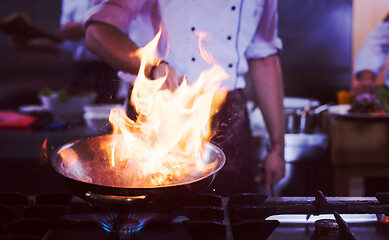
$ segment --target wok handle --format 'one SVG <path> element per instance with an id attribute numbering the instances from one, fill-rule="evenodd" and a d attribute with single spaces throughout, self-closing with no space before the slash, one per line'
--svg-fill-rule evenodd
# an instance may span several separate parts
<path id="1" fill-rule="evenodd" d="M 137 196 L 129 196 L 109 195 L 102 195 L 94 193 L 87 192 L 84 196 L 89 201 L 101 202 L 114 203 L 122 203 L 120 204 L 126 203 L 130 204 L 136 201 L 140 201 L 142 200 L 144 201 L 147 197 L 147 195 L 146 194 Z"/>

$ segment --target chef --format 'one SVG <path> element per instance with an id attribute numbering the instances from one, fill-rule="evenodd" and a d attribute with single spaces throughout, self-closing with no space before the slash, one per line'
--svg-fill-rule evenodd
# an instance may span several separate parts
<path id="1" fill-rule="evenodd" d="M 389 12 L 383 21 L 378 23 L 372 31 L 370 32 L 361 49 L 358 53 L 355 59 L 354 66 L 354 73 L 358 82 L 353 86 L 358 95 L 359 92 L 374 92 L 374 83 L 377 76 L 381 71 L 389 54 Z M 385 79 L 385 83 L 389 88 L 389 71 L 387 71 Z"/>
<path id="2" fill-rule="evenodd" d="M 255 89 L 257 102 L 263 113 L 271 140 L 271 147 L 261 169 L 262 173 L 259 181 L 269 188 L 280 180 L 284 175 L 285 168 L 284 153 L 283 100 L 283 85 L 278 55 L 282 47 L 282 43 L 278 35 L 277 0 L 212 0 L 107 0 L 91 9 L 87 14 L 85 23 L 86 33 L 86 44 L 91 51 L 115 68 L 128 73 L 137 74 L 140 65 L 138 57 L 129 57 L 129 54 L 146 45 L 157 33 L 161 24 L 163 30 L 160 51 L 160 55 L 164 57 L 164 64 L 172 72 L 187 76 L 189 83 L 193 83 L 201 72 L 211 67 L 200 57 L 197 32 L 208 32 L 211 37 L 205 48 L 229 74 L 229 79 L 223 81 L 221 86 L 229 91 L 223 109 L 213 118 L 213 126 L 217 128 L 217 133 L 211 141 L 220 147 L 226 155 L 227 162 L 216 178 L 211 189 L 220 195 L 229 195 L 244 192 L 255 192 L 254 171 L 250 145 L 250 132 L 246 107 L 246 100 L 243 90 L 246 84 L 244 76 L 249 72 Z M 168 76 L 169 85 L 174 87 L 177 77 Z"/>

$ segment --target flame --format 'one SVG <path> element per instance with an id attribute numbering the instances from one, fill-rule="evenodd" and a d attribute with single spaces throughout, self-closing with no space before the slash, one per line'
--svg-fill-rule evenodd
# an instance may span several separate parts
<path id="1" fill-rule="evenodd" d="M 47 140 L 49 139 L 45 139 L 42 144 L 41 150 L 41 154 L 39 155 L 41 155 L 40 162 L 41 165 L 46 165 L 48 162 L 47 147 Z"/>
<path id="2" fill-rule="evenodd" d="M 78 160 L 78 156 L 75 150 L 74 150 L 70 148 L 67 148 L 60 151 L 60 155 L 63 160 L 63 163 L 64 167 L 71 167 L 76 164 Z"/>
<path id="3" fill-rule="evenodd" d="M 141 60 L 140 70 L 134 84 L 131 100 L 138 114 L 136 122 L 128 118 L 123 108 L 112 109 L 109 119 L 113 127 L 112 141 L 102 143 L 102 148 L 108 151 L 110 165 L 114 168 L 127 168 L 126 177 L 133 187 L 160 186 L 172 184 L 183 179 L 189 179 L 199 173 L 212 169 L 212 164 L 204 164 L 201 159 L 203 152 L 203 142 L 211 140 L 212 134 L 210 124 L 212 115 L 216 113 L 224 101 L 227 92 L 219 88 L 222 81 L 228 78 L 228 75 L 220 65 L 216 64 L 211 54 L 207 53 L 201 46 L 202 39 L 208 36 L 204 33 L 199 33 L 199 46 L 200 52 L 204 59 L 213 66 L 202 72 L 194 84 L 190 85 L 185 77 L 179 87 L 173 91 L 162 87 L 166 80 L 168 73 L 163 77 L 153 80 L 148 79 L 144 73 L 147 65 L 154 65 L 159 61 L 156 51 L 161 34 L 161 30 L 148 45 L 138 50 L 136 54 Z"/>

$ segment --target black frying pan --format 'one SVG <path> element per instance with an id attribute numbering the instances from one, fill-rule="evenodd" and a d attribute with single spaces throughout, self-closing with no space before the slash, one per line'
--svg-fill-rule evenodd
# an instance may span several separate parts
<path id="1" fill-rule="evenodd" d="M 137 212 L 167 212 L 177 209 L 185 204 L 201 191 L 208 187 L 214 179 L 215 175 L 223 166 L 225 162 L 225 155 L 219 148 L 210 143 L 204 143 L 205 150 L 202 156 L 202 161 L 206 164 L 215 163 L 212 169 L 206 172 L 198 173 L 179 182 L 164 186 L 156 187 L 134 187 L 124 179 L 121 179 L 121 174 L 116 170 L 110 166 L 106 151 L 101 150 L 99 146 L 101 141 L 109 140 L 110 135 L 101 136 L 82 139 L 68 143 L 55 152 L 50 160 L 53 167 L 59 174 L 63 176 L 65 183 L 73 193 L 91 204 L 110 209 L 121 209 L 125 208 Z M 67 154 L 64 159 L 59 153 L 70 150 L 78 155 Z"/>

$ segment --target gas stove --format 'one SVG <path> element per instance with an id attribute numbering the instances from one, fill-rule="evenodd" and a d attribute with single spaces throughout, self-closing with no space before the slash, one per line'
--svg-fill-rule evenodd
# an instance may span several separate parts
<path id="1" fill-rule="evenodd" d="M 43 193 L 35 195 L 28 195 L 21 193 L 6 192 L 0 193 L 0 239 L 36 240 L 89 239 L 162 239 L 189 239 L 218 239 L 235 240 L 258 239 L 324 239 L 357 239 L 388 239 L 389 233 L 389 223 L 385 217 L 389 215 L 389 193 L 377 193 L 375 197 L 326 197 L 319 190 L 314 197 L 268 197 L 263 194 L 250 193 L 224 197 L 207 193 L 201 194 L 185 207 L 173 213 L 157 214 L 128 214 L 109 212 L 89 205 L 82 200 L 69 193 Z"/>

